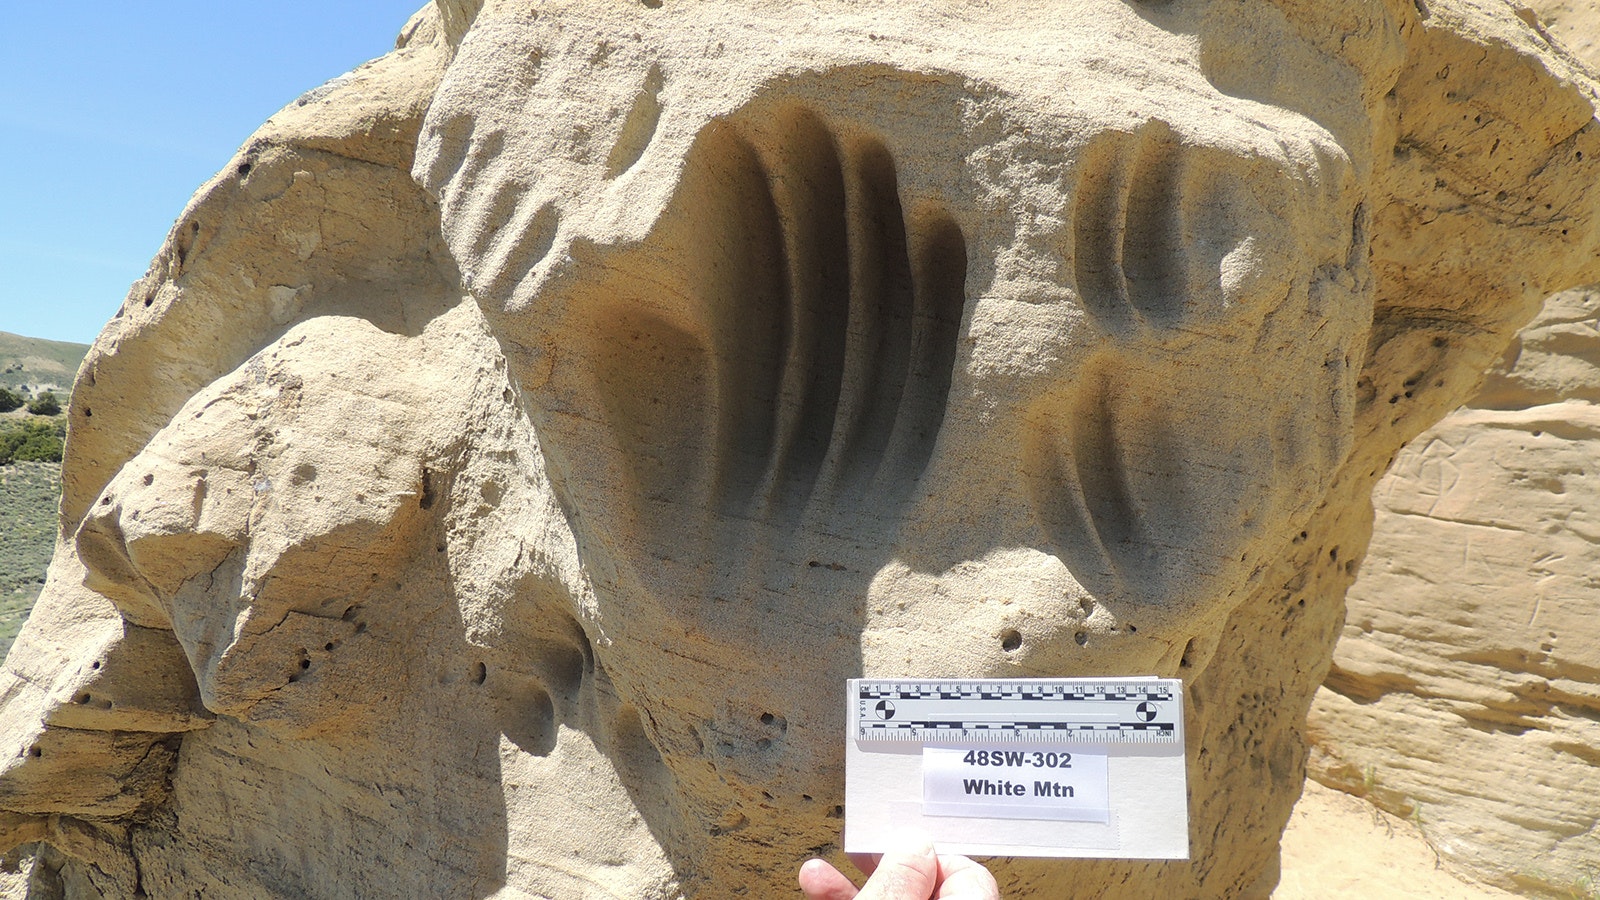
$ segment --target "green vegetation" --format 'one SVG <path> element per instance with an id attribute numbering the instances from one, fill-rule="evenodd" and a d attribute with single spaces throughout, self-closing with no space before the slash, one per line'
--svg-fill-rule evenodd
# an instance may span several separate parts
<path id="1" fill-rule="evenodd" d="M 62 456 L 66 425 L 64 415 L 50 418 L 36 418 L 31 420 L 11 418 L 0 419 L 0 467 L 15 462 L 43 462 L 60 463 Z"/>
<path id="2" fill-rule="evenodd" d="M 19 462 L 0 468 L 0 656 L 7 651 L 42 589 L 57 530 L 57 512 L 61 485 L 59 464 L 43 462 Z"/>
<path id="3" fill-rule="evenodd" d="M 40 594 L 55 541 L 60 485 L 60 464 L 66 424 L 60 407 L 89 348 L 83 344 L 49 341 L 0 332 L 0 657 L 9 647 Z M 32 415 L 20 410 L 25 405 L 31 407 Z"/>
<path id="4" fill-rule="evenodd" d="M 60 403 L 53 392 L 46 390 L 26 405 L 28 413 L 35 416 L 55 416 L 61 413 Z"/>

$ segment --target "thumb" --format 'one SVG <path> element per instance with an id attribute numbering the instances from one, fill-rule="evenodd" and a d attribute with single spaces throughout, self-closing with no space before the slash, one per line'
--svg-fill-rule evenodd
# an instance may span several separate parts
<path id="1" fill-rule="evenodd" d="M 931 843 L 923 840 L 894 852 L 885 854 L 856 900 L 929 900 L 938 884 L 939 864 Z"/>

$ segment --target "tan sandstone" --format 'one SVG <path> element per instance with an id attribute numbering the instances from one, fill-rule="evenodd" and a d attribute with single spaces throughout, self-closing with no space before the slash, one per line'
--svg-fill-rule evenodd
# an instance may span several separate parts
<path id="1" fill-rule="evenodd" d="M 1592 521 L 1597 503 L 1596 436 L 1600 434 L 1600 293 L 1582 291 L 1557 295 L 1522 334 L 1477 397 L 1406 448 L 1377 490 L 1373 552 L 1349 595 L 1349 616 L 1327 684 L 1312 709 L 1313 771 L 1319 780 L 1366 796 L 1386 809 L 1416 820 L 1451 867 L 1511 889 L 1567 891 L 1600 877 L 1600 660 L 1600 630 L 1595 623 L 1600 535 Z"/>
<path id="2" fill-rule="evenodd" d="M 1600 298 L 1591 289 L 1556 295 L 1514 341 L 1477 396 L 1404 449 L 1376 491 L 1377 515 L 1371 551 L 1349 596 L 1349 617 L 1329 678 L 1312 709 L 1313 776 L 1400 814 L 1420 828 L 1439 863 L 1452 871 L 1523 892 L 1584 895 L 1600 881 L 1600 808 L 1594 800 L 1600 784 L 1600 732 L 1594 723 L 1599 705 L 1595 573 L 1600 566 L 1586 521 L 1597 501 L 1591 486 L 1600 393 Z M 1543 0 L 1520 14 L 1591 67 L 1600 64 L 1600 3 Z"/>
<path id="3" fill-rule="evenodd" d="M 1304 714 L 1323 675 L 1371 521 L 1370 489 L 1399 447 L 1461 401 L 1546 294 L 1600 278 L 1594 83 L 1513 8 L 1493 0 L 1012 3 L 447 2 L 419 13 L 394 53 L 314 91 L 269 121 L 187 207 L 156 261 L 92 350 L 74 390 L 59 544 L 44 596 L 0 674 L 0 843 L 32 847 L 29 891 L 85 896 L 781 897 L 807 854 L 838 855 L 843 679 L 855 675 L 1180 675 L 1189 682 L 1192 862 L 992 860 L 1007 896 L 1265 896 L 1277 879 L 1277 841 L 1305 775 Z"/>

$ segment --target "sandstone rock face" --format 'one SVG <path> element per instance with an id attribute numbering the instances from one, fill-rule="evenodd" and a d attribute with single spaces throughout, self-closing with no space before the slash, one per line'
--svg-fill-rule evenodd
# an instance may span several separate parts
<path id="1" fill-rule="evenodd" d="M 1328 681 L 1311 710 L 1313 776 L 1417 821 L 1443 862 L 1459 873 L 1521 891 L 1571 893 L 1600 875 L 1594 797 L 1600 773 L 1596 644 L 1595 536 L 1585 523 L 1595 505 L 1591 487 L 1600 367 L 1600 298 L 1592 288 L 1556 295 L 1518 336 L 1475 397 L 1404 449 L 1375 493 L 1377 512 L 1371 553 L 1349 595 L 1349 616 Z M 1600 3 L 1545 0 L 1521 15 L 1591 66 L 1600 65 Z"/>
<path id="2" fill-rule="evenodd" d="M 1323 782 L 1366 795 L 1386 809 L 1416 818 L 1444 860 L 1471 874 L 1511 888 L 1561 892 L 1592 878 L 1600 852 L 1600 754 L 1600 630 L 1595 626 L 1597 553 L 1595 439 L 1599 432 L 1600 294 L 1588 290 L 1557 295 L 1522 334 L 1479 395 L 1405 449 L 1377 490 L 1373 551 L 1349 595 L 1349 616 L 1327 684 L 1310 712 L 1315 746 L 1312 771 Z"/>
<path id="3" fill-rule="evenodd" d="M 1496 3 L 1152 3 L 1008 4 L 547 3 L 440 1 L 410 23 L 396 52 L 307 95 L 271 121 L 197 197 L 86 363 L 74 391 L 60 541 L 48 588 L 0 676 L 0 844 L 35 846 L 29 890 L 87 896 L 779 897 L 807 854 L 836 854 L 842 787 L 842 680 L 855 675 L 1183 675 L 1190 684 L 1192 862 L 994 861 L 1007 896 L 1249 896 L 1271 889 L 1279 834 L 1304 776 L 1303 715 L 1323 674 L 1370 523 L 1369 491 L 1393 452 L 1459 402 L 1549 291 L 1599 277 L 1594 86 L 1510 8 Z"/>

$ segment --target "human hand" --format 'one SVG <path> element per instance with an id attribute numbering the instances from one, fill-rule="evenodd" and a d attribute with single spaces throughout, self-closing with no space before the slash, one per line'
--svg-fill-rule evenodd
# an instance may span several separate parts
<path id="1" fill-rule="evenodd" d="M 931 844 L 925 841 L 904 850 L 881 856 L 852 856 L 851 861 L 871 878 L 859 891 L 850 880 L 832 865 L 820 859 L 809 860 L 801 867 L 798 880 L 807 900 L 999 900 L 997 882 L 985 867 L 964 856 L 936 856 Z"/>

